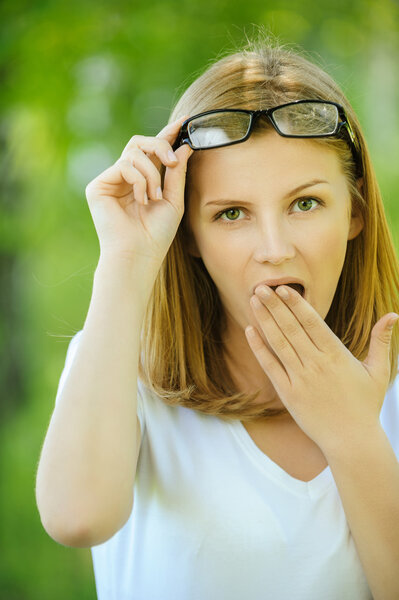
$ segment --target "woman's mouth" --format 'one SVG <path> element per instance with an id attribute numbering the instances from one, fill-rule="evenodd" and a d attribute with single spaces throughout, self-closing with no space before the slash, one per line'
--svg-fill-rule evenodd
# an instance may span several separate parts
<path id="1" fill-rule="evenodd" d="M 300 293 L 302 297 L 305 297 L 305 290 L 303 286 L 301 284 L 297 283 L 286 283 L 282 285 L 288 286 L 294 289 L 299 293 Z M 275 291 L 276 288 L 280 286 L 274 285 L 276 286 L 269 285 L 268 287 L 272 288 Z"/>

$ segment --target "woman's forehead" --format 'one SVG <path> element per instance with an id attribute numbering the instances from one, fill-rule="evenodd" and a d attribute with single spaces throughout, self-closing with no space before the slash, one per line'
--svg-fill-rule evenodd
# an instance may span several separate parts
<path id="1" fill-rule="evenodd" d="M 338 155 L 332 148 L 321 144 L 309 139 L 285 138 L 274 132 L 259 136 L 254 136 L 242 143 L 224 147 L 195 152 L 190 158 L 187 175 L 190 183 L 199 190 L 206 190 L 217 185 L 223 187 L 229 184 L 233 186 L 243 180 L 249 185 L 254 184 L 267 185 L 271 182 L 279 181 L 283 182 L 287 181 L 294 182 L 299 178 L 320 178 L 334 180 L 338 177 L 343 175 Z"/>

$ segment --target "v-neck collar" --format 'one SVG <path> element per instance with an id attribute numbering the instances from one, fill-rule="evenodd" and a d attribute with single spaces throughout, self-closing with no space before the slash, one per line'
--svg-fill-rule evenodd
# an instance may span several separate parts
<path id="1" fill-rule="evenodd" d="M 231 430 L 238 440 L 248 455 L 265 473 L 270 478 L 274 480 L 277 484 L 282 486 L 294 493 L 312 497 L 317 497 L 321 495 L 332 485 L 334 481 L 331 470 L 329 465 L 313 479 L 307 482 L 296 478 L 289 474 L 258 447 L 246 429 L 241 421 L 237 419 L 228 424 Z"/>

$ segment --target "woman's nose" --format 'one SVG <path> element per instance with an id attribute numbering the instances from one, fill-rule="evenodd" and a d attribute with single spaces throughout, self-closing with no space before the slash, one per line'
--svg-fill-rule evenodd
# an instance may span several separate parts
<path id="1" fill-rule="evenodd" d="M 295 255 L 295 250 L 293 242 L 289 234 L 282 225 L 280 227 L 276 224 L 268 223 L 260 230 L 255 242 L 254 256 L 257 261 L 262 262 L 280 263 L 292 259 Z"/>

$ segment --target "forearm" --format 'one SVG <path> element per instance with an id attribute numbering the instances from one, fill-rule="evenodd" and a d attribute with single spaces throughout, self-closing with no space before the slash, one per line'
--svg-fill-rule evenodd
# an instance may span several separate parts
<path id="1" fill-rule="evenodd" d="M 39 510 L 43 521 L 51 531 L 62 531 L 69 526 L 72 532 L 79 531 L 84 525 L 91 526 L 110 518 L 120 519 L 128 511 L 132 498 L 137 427 L 136 407 L 140 330 L 151 281 L 146 282 L 141 269 L 134 270 L 128 263 L 100 262 L 95 273 L 92 298 L 78 348 L 53 414 L 42 450 L 38 471 L 36 493 Z"/>
<path id="2" fill-rule="evenodd" d="M 334 477 L 360 560 L 374 600 L 398 600 L 399 596 L 399 464 L 391 445 L 382 427 L 377 425 L 376 429 L 359 441 L 349 441 L 338 451 L 326 457 Z"/>

